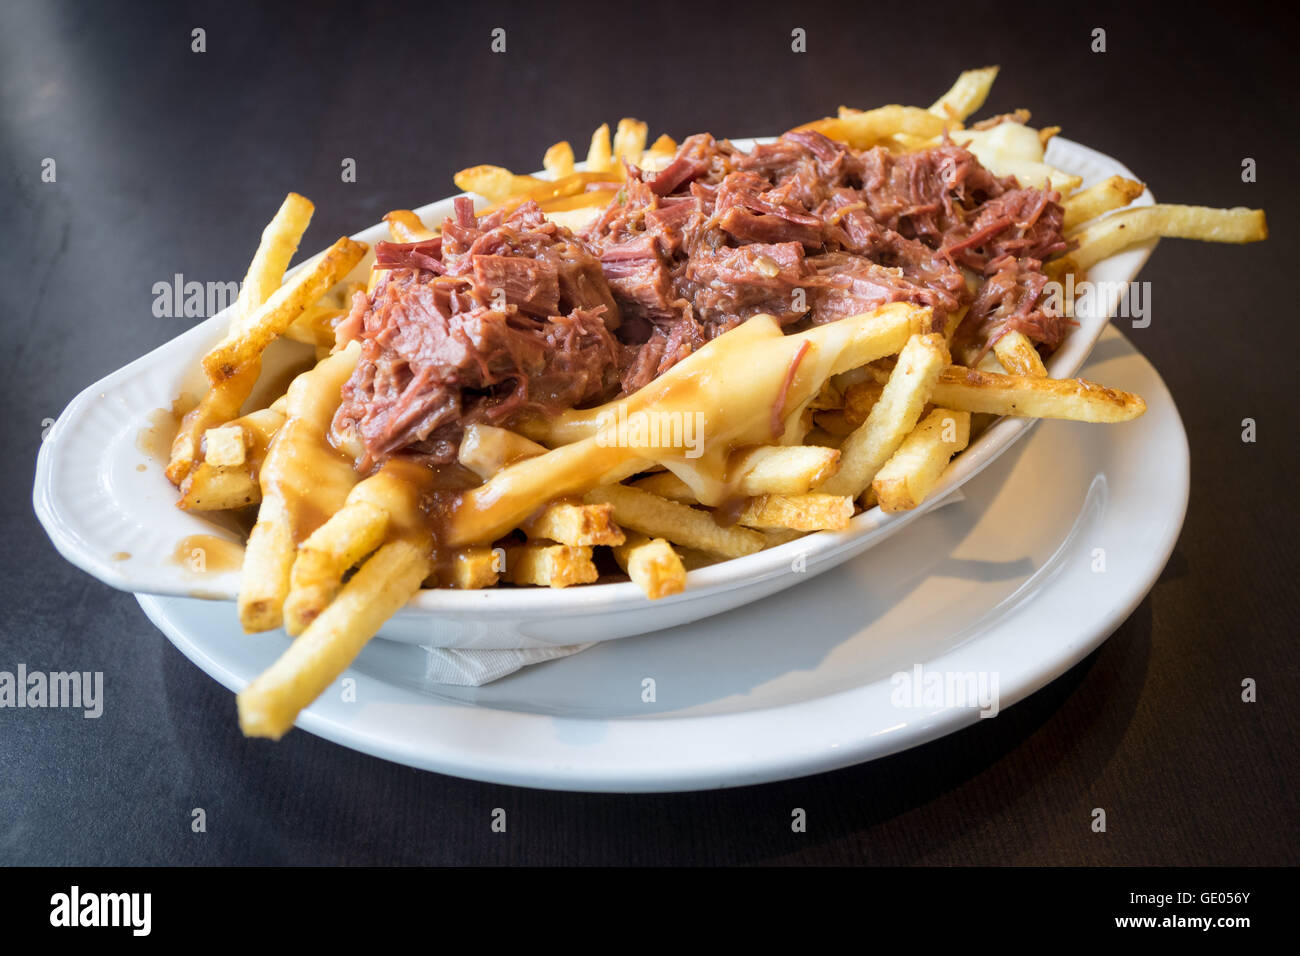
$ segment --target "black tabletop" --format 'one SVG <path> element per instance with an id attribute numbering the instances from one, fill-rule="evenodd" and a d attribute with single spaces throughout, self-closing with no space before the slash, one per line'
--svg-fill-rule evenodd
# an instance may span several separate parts
<path id="1" fill-rule="evenodd" d="M 53 710 L 0 709 L 0 863 L 465 863 L 1282 864 L 1297 858 L 1297 759 L 1296 412 L 1295 117 L 1294 20 L 1265 20 L 1258 4 L 1183 7 L 1172 20 L 1131 5 L 603 4 L 260 5 L 216 3 L 92 4 L 10 1 L 0 14 L 2 388 L 5 396 L 0 595 L 0 670 L 103 670 L 106 708 L 97 721 Z M 287 190 L 302 191 L 318 208 L 302 248 L 312 250 L 381 216 L 449 194 L 454 170 L 485 161 L 530 171 L 553 140 L 583 141 L 597 123 L 633 115 L 677 137 L 701 130 L 735 137 L 773 133 L 846 104 L 930 103 L 964 67 L 1002 64 L 989 109 L 1029 108 L 1039 123 L 1123 160 L 1165 201 L 1266 208 L 1272 239 L 1246 248 L 1167 240 L 1144 270 L 1153 295 L 1150 326 L 1125 332 L 1161 372 L 1176 398 L 1192 444 L 1192 491 L 1185 529 L 1154 591 L 1100 649 L 1060 679 L 992 720 L 901 755 L 811 778 L 722 792 L 639 796 L 563 794 L 480 784 L 385 763 L 296 731 L 276 745 L 239 736 L 232 695 L 192 665 L 146 620 L 133 597 L 110 589 L 61 560 L 37 523 L 29 499 L 41 432 L 80 389 L 200 321 L 153 314 L 156 281 L 238 279 L 260 230 Z M 791 832 L 791 807 L 807 809 L 807 833 Z M 509 812 L 508 834 L 489 829 L 495 807 Z M 1107 833 L 1092 832 L 1093 808 L 1108 809 Z M 194 807 L 206 809 L 207 833 L 191 832 Z M 1255 159 L 1258 180 L 1243 183 L 1243 160 Z M 792 51 L 793 30 L 806 30 L 806 53 Z M 1257 702 L 1241 701 L 1245 678 L 1257 684 Z M 1257 441 L 1242 442 L 1245 418 L 1256 420 Z M 505 30 L 506 51 L 492 52 L 493 29 Z M 355 183 L 340 176 L 343 160 L 356 161 Z"/>

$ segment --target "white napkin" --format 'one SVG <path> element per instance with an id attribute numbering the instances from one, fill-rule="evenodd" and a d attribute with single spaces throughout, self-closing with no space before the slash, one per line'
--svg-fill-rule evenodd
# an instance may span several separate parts
<path id="1" fill-rule="evenodd" d="M 429 682 L 463 686 L 481 686 L 509 675 L 526 666 L 567 657 L 593 646 L 595 642 L 580 644 L 540 648 L 469 650 L 421 646 L 427 653 L 426 678 Z M 928 513 L 965 500 L 963 493 L 958 488 L 930 508 Z"/>

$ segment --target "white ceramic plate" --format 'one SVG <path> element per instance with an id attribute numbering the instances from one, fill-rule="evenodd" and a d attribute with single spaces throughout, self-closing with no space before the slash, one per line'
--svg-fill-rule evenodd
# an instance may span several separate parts
<path id="1" fill-rule="evenodd" d="M 238 589 L 238 572 L 194 574 L 176 556 L 178 543 L 197 533 L 236 538 L 203 516 L 174 508 L 175 492 L 163 475 L 164 455 L 141 447 L 140 435 L 179 394 L 199 388 L 199 358 L 223 335 L 229 321 L 223 312 L 88 388 L 71 403 L 51 429 L 39 455 L 34 493 L 35 511 L 58 549 L 68 560 L 111 586 L 132 591 L 233 601 Z M 959 457 L 926 503 L 916 511 L 890 516 L 875 508 L 856 517 L 845 532 L 821 532 L 773 549 L 692 572 L 683 593 L 651 602 L 630 582 L 565 589 L 492 589 L 479 591 L 425 590 L 385 625 L 381 635 L 392 640 L 452 647 L 494 648 L 539 646 L 607 640 L 678 625 L 736 608 L 826 571 L 903 529 L 998 458 L 1033 425 L 1028 419 L 1004 419 L 985 432 Z M 1088 309 L 1075 316 L 1080 323 L 1047 365 L 1054 378 L 1076 374 L 1114 309 L 1123 284 L 1135 278 L 1155 242 L 1113 256 L 1090 270 L 1089 279 L 1108 283 L 1110 295 L 1090 297 Z M 1114 174 L 1137 178 L 1117 161 L 1057 136 L 1050 144 L 1048 161 L 1093 183 Z M 282 348 L 267 357 L 265 378 L 273 378 L 291 359 L 292 343 L 275 343 Z M 452 211 L 450 198 L 418 210 L 427 222 L 438 222 Z M 380 223 L 355 237 L 371 244 L 388 236 Z M 354 274 L 361 278 L 369 269 L 369 256 Z M 1137 203 L 1154 202 L 1148 192 Z"/>
<path id="2" fill-rule="evenodd" d="M 963 489 L 965 500 L 918 519 L 909 529 L 804 585 L 727 614 L 662 632 L 605 643 L 575 656 L 536 666 L 479 689 L 427 684 L 424 654 L 416 646 L 373 641 L 344 676 L 356 680 L 356 702 L 344 702 L 336 684 L 299 717 L 299 727 L 354 749 L 412 766 L 498 783 L 571 790 L 662 791 L 745 785 L 835 769 L 918 745 L 978 720 L 977 710 L 950 703 L 912 709 L 894 705 L 894 673 L 995 673 L 1003 710 L 1056 677 L 1087 655 L 1132 613 L 1160 574 L 1178 537 L 1187 503 L 1189 461 L 1186 437 L 1171 397 L 1153 368 L 1114 330 L 1105 333 L 1088 368 L 1090 376 L 1145 395 L 1149 412 L 1134 423 L 1108 428 L 1048 420 Z M 242 635 L 232 606 L 184 598 L 139 597 L 149 618 L 195 663 L 231 690 L 238 690 L 276 658 L 288 643 L 282 634 Z M 654 678 L 656 702 L 642 701 L 644 679 Z"/>

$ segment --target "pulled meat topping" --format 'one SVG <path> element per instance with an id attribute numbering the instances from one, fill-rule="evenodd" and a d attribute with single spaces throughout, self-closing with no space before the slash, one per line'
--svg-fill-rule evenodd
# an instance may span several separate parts
<path id="1" fill-rule="evenodd" d="M 1058 347 L 1070 323 L 1048 307 L 1042 261 L 1067 249 L 1059 194 L 992 175 L 968 150 L 948 142 L 918 152 L 856 151 L 813 131 L 797 130 L 747 153 L 705 134 L 689 137 L 669 164 L 655 173 L 629 166 L 625 188 L 578 236 L 548 221 L 533 201 L 478 219 L 468 199 L 458 199 L 438 238 L 414 244 L 379 243 L 376 263 L 386 271 L 369 297 L 359 293 L 338 331 L 339 342 L 361 337 L 362 359 L 344 391 L 335 427 L 355 430 L 365 450 L 363 469 L 402 449 L 444 464 L 454 460 L 463 426 L 470 422 L 504 423 L 523 410 L 549 412 L 591 404 L 635 391 L 716 336 L 761 312 L 790 328 L 830 322 L 900 300 L 933 308 L 936 330 L 965 308 L 954 344 L 982 351 L 1013 328 L 1047 351 Z"/>

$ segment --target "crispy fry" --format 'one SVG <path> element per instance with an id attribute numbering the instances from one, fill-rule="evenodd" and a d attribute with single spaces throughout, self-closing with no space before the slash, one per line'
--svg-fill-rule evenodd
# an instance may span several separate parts
<path id="1" fill-rule="evenodd" d="M 420 242 L 435 238 L 436 234 L 426 226 L 416 213 L 410 210 L 392 210 L 384 216 L 384 221 L 388 223 L 390 234 L 394 242 L 405 243 Z"/>
<path id="2" fill-rule="evenodd" d="M 1145 191 L 1145 186 L 1141 183 L 1116 175 L 1094 186 L 1078 191 L 1063 201 L 1064 215 L 1063 229 L 1068 232 L 1082 224 L 1115 209 L 1127 206 Z"/>
<path id="3" fill-rule="evenodd" d="M 481 165 L 461 170 L 455 174 L 453 178 L 456 185 L 465 192 L 481 195 L 490 202 L 495 203 L 542 185 L 546 182 L 535 177 L 518 175 L 502 167 L 490 165 Z"/>
<path id="4" fill-rule="evenodd" d="M 914 430 L 876 475 L 871 487 L 883 511 L 892 512 L 914 509 L 925 499 L 938 481 L 952 456 L 966 447 L 969 438 L 970 418 L 969 413 L 937 406 Z"/>
<path id="5" fill-rule="evenodd" d="M 698 504 L 698 500 L 688 484 L 669 470 L 652 474 L 633 483 L 631 487 L 677 502 L 685 504 Z"/>
<path id="6" fill-rule="evenodd" d="M 863 425 L 846 438 L 840 447 L 841 457 L 840 467 L 836 474 L 822 484 L 820 490 L 828 494 L 856 498 L 870 486 L 877 471 L 895 452 L 915 426 L 943 369 L 948 365 L 949 355 L 942 334 L 914 335 L 906 345 L 878 400 L 872 407 Z"/>
<path id="7" fill-rule="evenodd" d="M 646 123 L 630 118 L 624 118 L 619 121 L 613 140 L 613 154 L 616 159 L 623 160 L 634 164 L 640 162 L 647 136 L 648 128 Z"/>
<path id="8" fill-rule="evenodd" d="M 380 546 L 388 529 L 389 516 L 386 511 L 365 500 L 348 502 L 301 543 L 292 566 L 289 592 L 284 604 L 284 622 L 286 631 L 291 635 L 298 635 L 321 613 L 342 587 L 342 578 L 348 570 Z"/>
<path id="9" fill-rule="evenodd" d="M 1224 209 L 1195 206 L 1160 204 L 1122 210 L 1084 227 L 1072 236 L 1079 244 L 1078 248 L 1069 254 L 1066 260 L 1078 271 L 1086 270 L 1097 262 L 1133 245 L 1158 237 L 1182 238 L 1225 243 L 1247 243 L 1267 239 L 1268 231 L 1264 212 L 1243 207 Z"/>
<path id="10" fill-rule="evenodd" d="M 625 539 L 624 532 L 614 523 L 611 505 L 576 504 L 571 502 L 553 502 L 541 510 L 538 514 L 524 522 L 521 527 L 530 538 L 548 539 L 557 543 L 572 546 L 614 545 L 621 544 Z"/>
<path id="11" fill-rule="evenodd" d="M 738 516 L 737 523 L 749 527 L 767 529 L 788 529 L 805 532 L 821 530 L 844 530 L 853 516 L 853 501 L 852 497 L 820 493 L 791 495 L 765 495 L 749 499 Z"/>
<path id="12" fill-rule="evenodd" d="M 603 122 L 593 133 L 588 152 L 586 162 L 588 172 L 602 172 L 613 168 L 609 125 Z"/>
<path id="13" fill-rule="evenodd" d="M 672 137 L 662 134 L 654 142 L 643 154 L 639 164 L 643 169 L 652 170 L 660 169 L 673 159 L 679 146 Z"/>
<path id="14" fill-rule="evenodd" d="M 238 604 L 241 623 L 249 633 L 277 628 L 283 621 L 283 602 L 289 591 L 296 542 L 312 533 L 317 526 L 309 523 L 321 508 L 326 516 L 341 509 L 357 477 L 349 460 L 320 451 L 329 446 L 323 437 L 341 400 L 340 389 L 356 364 L 361 343 L 355 342 L 318 363 L 313 369 L 296 377 L 289 388 L 286 421 L 275 433 L 259 473 L 262 501 L 246 552 Z M 305 511 L 298 506 L 309 501 L 311 506 Z"/>
<path id="15" fill-rule="evenodd" d="M 237 302 L 236 317 L 232 325 L 237 328 L 254 316 L 257 311 L 277 290 L 307 228 L 314 212 L 314 205 L 303 196 L 291 192 L 286 197 L 279 210 L 264 230 L 258 247 L 246 273 Z"/>
<path id="16" fill-rule="evenodd" d="M 261 674 L 237 696 L 241 729 L 247 736 L 279 738 L 291 728 L 298 714 L 344 672 L 367 642 L 385 622 L 417 592 L 432 566 L 427 550 L 408 540 L 389 542 L 367 560 L 339 594 L 268 670 Z"/>
<path id="17" fill-rule="evenodd" d="M 479 423 L 470 423 L 464 430 L 458 453 L 459 464 L 473 472 L 483 479 L 489 478 L 504 467 L 517 461 L 543 454 L 548 450 L 544 446 L 508 430 Z"/>
<path id="18" fill-rule="evenodd" d="M 729 464 L 729 470 L 734 477 L 737 493 L 748 496 L 768 494 L 803 494 L 820 485 L 840 468 L 841 454 L 835 449 L 806 445 L 760 446 L 735 454 Z"/>
<path id="19" fill-rule="evenodd" d="M 890 105 L 861 112 L 842 111 L 841 116 L 816 121 L 797 128 L 817 130 L 832 139 L 843 142 L 856 149 L 868 149 L 890 137 L 900 134 L 929 138 L 940 135 L 946 124 L 945 119 L 921 108 Z"/>
<path id="20" fill-rule="evenodd" d="M 668 500 L 637 488 L 620 485 L 607 485 L 593 489 L 583 498 L 588 504 L 612 504 L 614 517 L 619 525 L 653 537 L 663 537 L 675 543 L 731 557 L 737 557 L 761 550 L 764 544 L 761 534 L 744 528 L 719 526 L 711 513 Z"/>
<path id="21" fill-rule="evenodd" d="M 1041 357 L 1032 342 L 1022 332 L 1012 330 L 1004 334 L 994 343 L 993 351 L 1001 365 L 1009 374 L 1040 378 L 1046 378 L 1047 372 Z"/>
<path id="22" fill-rule="evenodd" d="M 504 579 L 512 583 L 562 588 L 575 585 L 595 582 L 599 576 L 592 559 L 592 550 L 590 546 L 575 547 L 557 544 L 540 544 L 531 542 L 527 544 L 507 548 Z"/>
<path id="23" fill-rule="evenodd" d="M 963 71 L 952 87 L 929 108 L 930 112 L 950 122 L 956 128 L 966 119 L 982 107 L 995 80 L 999 70 L 998 65 L 983 68 Z"/>
<path id="24" fill-rule="evenodd" d="M 1133 420 L 1145 412 L 1145 403 L 1139 396 L 1080 379 L 1063 380 L 999 374 L 952 365 L 942 372 L 930 398 L 935 403 L 964 411 L 1016 416 L 1063 419 L 1088 422 L 1117 422 Z"/>
<path id="25" fill-rule="evenodd" d="M 445 565 L 438 568 L 437 583 L 450 588 L 467 590 L 487 588 L 497 583 L 504 563 L 504 554 L 484 546 L 455 550 Z"/>
<path id="26" fill-rule="evenodd" d="M 245 465 L 233 466 L 217 466 L 205 461 L 193 467 L 181 483 L 178 504 L 183 510 L 202 511 L 213 511 L 235 509 L 259 503 L 261 499 L 261 491 L 257 481 L 255 470 Z"/>
<path id="27" fill-rule="evenodd" d="M 574 173 L 575 159 L 573 149 L 567 141 L 561 141 L 552 145 L 546 152 L 543 158 L 543 167 L 555 180 Z"/>
<path id="28" fill-rule="evenodd" d="M 203 368 L 214 385 L 234 376 L 252 359 L 260 355 L 265 347 L 330 288 L 350 272 L 367 252 L 367 245 L 342 237 L 311 266 L 300 271 L 236 328 L 203 359 Z"/>
<path id="29" fill-rule="evenodd" d="M 613 548 L 613 553 L 619 565 L 642 590 L 651 601 L 683 591 L 685 586 L 686 572 L 681 559 L 665 538 L 649 538 L 639 533 L 628 537 L 626 542 Z"/>

